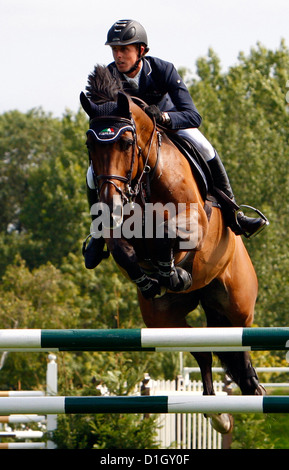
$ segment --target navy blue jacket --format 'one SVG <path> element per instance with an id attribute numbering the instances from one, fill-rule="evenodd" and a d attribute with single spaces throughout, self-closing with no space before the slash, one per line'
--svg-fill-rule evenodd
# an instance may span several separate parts
<path id="1" fill-rule="evenodd" d="M 193 102 L 188 90 L 173 64 L 160 59 L 148 56 L 143 59 L 143 67 L 141 73 L 138 90 L 132 87 L 121 73 L 119 73 L 114 62 L 109 65 L 108 67 L 113 76 L 120 76 L 123 84 L 124 91 L 130 95 L 139 97 L 149 105 L 156 105 L 164 112 L 169 112 L 171 120 L 171 129 L 183 129 L 200 126 L 202 120 Z"/>

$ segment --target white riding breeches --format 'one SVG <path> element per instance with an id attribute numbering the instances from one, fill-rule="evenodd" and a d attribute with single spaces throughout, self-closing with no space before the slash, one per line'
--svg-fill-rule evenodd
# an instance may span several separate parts
<path id="1" fill-rule="evenodd" d="M 193 144 L 207 162 L 211 160 L 215 157 L 215 150 L 211 144 L 201 132 L 196 128 L 190 128 L 188 129 L 181 129 L 177 131 L 177 134 L 181 136 Z M 92 169 L 90 164 L 87 173 L 87 184 L 90 189 L 95 189 L 95 184 L 94 182 Z"/>
<path id="2" fill-rule="evenodd" d="M 177 134 L 181 136 L 192 143 L 203 157 L 206 161 L 212 160 L 215 156 L 215 150 L 211 144 L 206 138 L 199 130 L 198 128 L 190 128 L 188 129 L 181 129 L 177 131 Z"/>

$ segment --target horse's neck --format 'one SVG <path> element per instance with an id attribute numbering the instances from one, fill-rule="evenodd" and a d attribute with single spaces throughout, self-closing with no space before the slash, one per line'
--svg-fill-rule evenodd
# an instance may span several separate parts
<path id="1" fill-rule="evenodd" d="M 204 207 L 204 201 L 199 190 L 197 183 L 193 175 L 190 165 L 186 159 L 176 147 L 172 143 L 165 134 L 162 140 L 162 144 L 160 148 L 160 152 L 154 178 L 154 187 L 160 197 L 169 198 L 175 201 L 197 203 Z"/>
<path id="2" fill-rule="evenodd" d="M 155 195 L 154 199 L 166 202 L 170 200 L 176 202 L 184 202 L 199 203 L 203 208 L 204 202 L 196 182 L 193 176 L 191 168 L 187 160 L 167 136 L 165 133 L 161 137 L 160 143 L 158 134 L 155 130 L 151 120 L 142 109 L 134 103 L 131 103 L 131 108 L 133 113 L 137 128 L 141 130 L 138 136 L 138 140 L 142 147 L 149 151 L 149 156 L 143 151 L 143 162 L 149 165 L 153 176 L 151 184 L 152 196 Z M 151 147 L 150 146 L 151 139 L 153 139 Z"/>

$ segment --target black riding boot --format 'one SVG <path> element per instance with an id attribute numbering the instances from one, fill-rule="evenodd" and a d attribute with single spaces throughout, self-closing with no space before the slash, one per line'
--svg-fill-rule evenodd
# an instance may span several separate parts
<path id="1" fill-rule="evenodd" d="M 260 231 L 263 226 L 268 224 L 267 220 L 260 217 L 254 218 L 245 216 L 243 212 L 239 211 L 236 217 L 236 211 L 238 210 L 238 206 L 235 201 L 234 195 L 230 184 L 229 179 L 223 164 L 217 152 L 215 152 L 215 157 L 207 162 L 211 171 L 213 182 L 218 193 L 222 197 L 220 202 L 223 210 L 226 223 L 236 235 L 246 234 L 247 238 Z M 217 190 L 220 190 L 225 194 L 224 198 Z M 226 195 L 230 199 L 226 201 Z"/>
<path id="2" fill-rule="evenodd" d="M 87 247 L 86 246 L 86 240 L 83 244 L 82 252 L 84 257 L 85 265 L 86 269 L 93 269 L 104 259 L 109 258 L 109 251 L 104 251 L 105 242 L 103 238 L 94 238 L 92 236 Z M 90 189 L 87 185 L 87 197 L 90 209 L 93 204 L 98 203 L 97 191 Z M 92 215 L 92 221 L 94 218 Z"/>

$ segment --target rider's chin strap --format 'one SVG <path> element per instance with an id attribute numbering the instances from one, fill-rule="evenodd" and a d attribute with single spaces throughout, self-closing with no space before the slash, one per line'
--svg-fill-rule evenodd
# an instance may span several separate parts
<path id="1" fill-rule="evenodd" d="M 143 54 L 140 53 L 141 43 L 139 46 L 139 57 L 133 66 L 129 70 L 125 72 L 125 75 L 128 75 L 133 72 L 137 69 L 139 64 L 145 55 L 146 55 L 150 48 L 146 47 Z"/>

